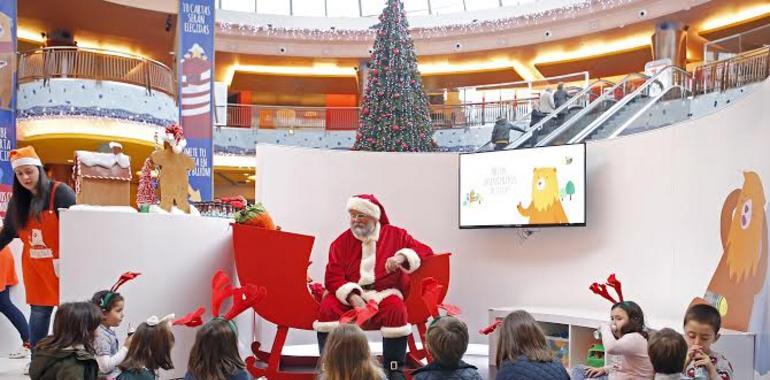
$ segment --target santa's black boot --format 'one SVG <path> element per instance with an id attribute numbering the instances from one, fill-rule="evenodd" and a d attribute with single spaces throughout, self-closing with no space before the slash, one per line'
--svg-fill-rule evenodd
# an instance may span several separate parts
<path id="1" fill-rule="evenodd" d="M 317 332 L 317 336 L 319 352 L 319 359 L 323 354 L 324 349 L 329 333 Z"/>
<path id="2" fill-rule="evenodd" d="M 407 341 L 409 337 L 399 337 L 397 338 L 383 338 L 383 367 L 387 376 L 388 380 L 402 380 L 406 379 L 403 370 L 406 357 Z"/>

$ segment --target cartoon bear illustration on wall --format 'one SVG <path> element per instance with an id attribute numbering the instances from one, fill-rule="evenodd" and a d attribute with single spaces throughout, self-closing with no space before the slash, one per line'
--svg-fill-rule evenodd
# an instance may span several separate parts
<path id="1" fill-rule="evenodd" d="M 756 296 L 765 284 L 768 261 L 768 240 L 767 223 L 765 211 L 766 201 L 762 183 L 756 172 L 743 172 L 744 182 L 742 188 L 733 190 L 726 198 L 721 213 L 721 237 L 723 254 L 709 284 L 704 298 L 696 298 L 693 303 L 707 303 L 717 308 L 722 316 L 722 326 L 731 330 L 748 331 Z"/>
<path id="2" fill-rule="evenodd" d="M 563 208 L 560 197 L 560 190 L 557 177 L 557 169 L 553 167 L 548 167 L 544 168 L 534 168 L 532 186 L 532 199 L 530 205 L 525 209 L 520 201 L 517 207 L 519 213 L 525 217 L 529 217 L 529 224 L 565 224 L 569 222 Z"/>

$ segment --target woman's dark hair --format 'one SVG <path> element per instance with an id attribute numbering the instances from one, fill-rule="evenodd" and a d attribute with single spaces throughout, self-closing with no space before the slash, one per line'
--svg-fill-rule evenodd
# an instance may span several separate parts
<path id="1" fill-rule="evenodd" d="M 51 182 L 42 167 L 37 166 L 39 174 L 38 182 L 36 188 L 38 192 L 34 195 L 20 183 L 14 173 L 13 188 L 13 202 L 10 202 L 8 212 L 11 216 L 13 223 L 17 230 L 26 227 L 29 220 L 30 216 L 38 219 L 43 210 L 47 208 L 50 198 Z"/>
<path id="2" fill-rule="evenodd" d="M 101 324 L 102 316 L 101 310 L 96 306 L 89 302 L 73 302 L 60 305 L 54 318 L 53 331 L 53 335 L 43 339 L 38 344 L 36 348 L 40 350 L 53 351 L 58 351 L 75 346 L 82 345 L 87 352 L 94 354 L 95 352 L 93 344 L 98 326 Z"/>
<path id="3" fill-rule="evenodd" d="M 160 369 L 168 370 L 174 368 L 171 358 L 171 351 L 175 340 L 168 323 L 164 322 L 154 326 L 143 323 L 138 326 L 132 337 L 132 342 L 125 359 L 119 366 L 122 371 L 133 372 L 137 372 L 145 368 L 154 372 Z"/>
<path id="4" fill-rule="evenodd" d="M 646 339 L 649 337 L 645 323 L 643 311 L 639 305 L 632 301 L 624 301 L 616 303 L 612 306 L 611 310 L 619 308 L 627 313 L 629 319 L 627 323 L 621 328 L 620 332 L 621 336 L 630 333 L 638 333 Z"/>
<path id="5" fill-rule="evenodd" d="M 236 333 L 228 321 L 221 319 L 214 319 L 206 324 L 197 332 L 195 342 L 189 357 L 188 372 L 196 379 L 224 380 L 246 367 L 238 351 Z"/>
<path id="6" fill-rule="evenodd" d="M 114 308 L 117 303 L 124 300 L 123 296 L 119 293 L 115 292 L 111 292 L 107 290 L 103 290 L 94 294 L 91 300 L 92 303 L 99 307 L 102 311 L 109 312 Z"/>

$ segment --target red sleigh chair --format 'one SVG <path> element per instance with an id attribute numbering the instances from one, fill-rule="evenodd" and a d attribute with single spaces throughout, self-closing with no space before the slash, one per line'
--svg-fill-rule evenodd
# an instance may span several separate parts
<path id="1" fill-rule="evenodd" d="M 234 252 L 238 276 L 241 283 L 248 283 L 267 288 L 267 295 L 254 309 L 262 318 L 277 325 L 277 332 L 270 351 L 263 351 L 261 342 L 252 342 L 253 356 L 246 359 L 247 370 L 255 377 L 265 376 L 271 380 L 313 380 L 317 374 L 315 370 L 318 358 L 282 355 L 289 329 L 312 330 L 313 321 L 317 318 L 319 304 L 310 293 L 307 285 L 307 268 L 314 238 L 310 236 L 263 229 L 245 225 L 233 224 Z M 439 302 L 446 296 L 449 280 L 449 254 L 437 254 L 423 261 L 421 267 L 411 275 L 411 284 L 421 284 L 424 278 L 433 277 L 443 286 Z M 413 288 L 406 297 L 406 304 L 410 323 L 416 326 L 421 342 L 424 342 L 427 322 L 431 315 L 417 290 Z M 409 338 L 408 368 L 417 368 L 423 365 L 421 360 L 428 359 L 424 348 L 418 350 L 414 333 Z"/>

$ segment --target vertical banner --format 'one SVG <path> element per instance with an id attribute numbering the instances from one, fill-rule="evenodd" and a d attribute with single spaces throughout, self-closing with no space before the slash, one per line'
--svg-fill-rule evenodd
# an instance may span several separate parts
<path id="1" fill-rule="evenodd" d="M 9 159 L 9 152 L 15 148 L 16 142 L 15 109 L 16 85 L 16 16 L 17 12 L 16 0 L 2 0 L 0 4 L 0 216 L 4 216 L 7 210 L 8 202 L 11 196 L 14 176 Z"/>
<path id="2" fill-rule="evenodd" d="M 190 175 L 191 200 L 211 200 L 213 196 L 212 172 L 213 168 L 213 88 L 215 11 L 214 0 L 180 0 L 179 5 L 177 66 L 179 89 L 179 97 L 180 123 L 183 128 L 187 142 L 186 152 L 192 156 L 196 164 Z"/>

